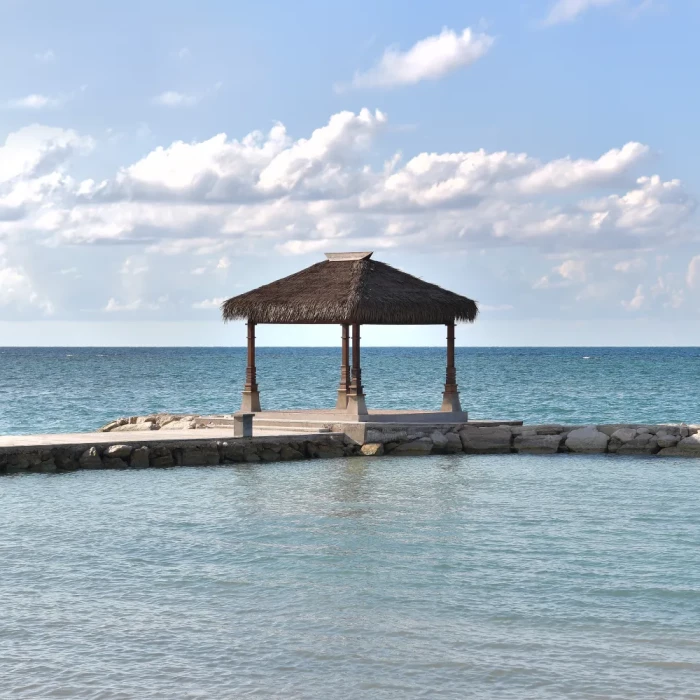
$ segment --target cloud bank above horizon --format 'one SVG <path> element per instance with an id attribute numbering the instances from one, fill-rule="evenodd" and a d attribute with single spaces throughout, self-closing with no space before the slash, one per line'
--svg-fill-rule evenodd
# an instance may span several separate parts
<path id="1" fill-rule="evenodd" d="M 10 43 L 7 28 L 0 27 L 0 51 L 22 66 L 0 91 L 0 321 L 185 322 L 216 318 L 222 299 L 316 261 L 328 250 L 374 250 L 379 258 L 480 300 L 485 319 L 679 319 L 695 313 L 700 296 L 700 251 L 693 133 L 696 97 L 687 88 L 693 45 L 674 40 L 664 12 L 651 22 L 650 0 L 540 0 L 515 12 L 489 5 L 484 20 L 452 0 L 419 7 L 401 23 L 380 7 L 326 8 L 339 24 L 328 24 L 311 11 L 269 16 L 251 5 L 244 13 L 218 2 L 216 12 L 172 11 L 172 32 L 161 29 L 161 16 L 126 2 L 122 8 L 98 8 L 86 22 L 104 49 L 99 55 L 71 30 L 59 29 L 49 6 L 33 39 Z M 118 29 L 133 40 L 133 56 L 99 28 Z M 650 37 L 659 49 L 648 62 Z M 29 13 L 19 5 L 7 15 Z"/>

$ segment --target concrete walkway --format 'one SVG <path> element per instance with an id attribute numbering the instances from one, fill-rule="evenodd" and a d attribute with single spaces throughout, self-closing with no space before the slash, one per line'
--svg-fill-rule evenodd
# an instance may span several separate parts
<path id="1" fill-rule="evenodd" d="M 233 433 L 232 428 L 218 429 L 136 431 L 126 432 L 45 434 L 0 436 L 0 447 L 49 447 L 67 445 L 75 446 L 81 445 L 147 443 L 179 441 L 188 442 L 194 441 L 232 439 Z"/>

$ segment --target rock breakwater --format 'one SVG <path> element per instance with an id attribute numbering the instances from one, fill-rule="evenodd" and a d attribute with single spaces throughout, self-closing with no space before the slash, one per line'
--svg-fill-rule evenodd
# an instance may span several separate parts
<path id="1" fill-rule="evenodd" d="M 178 466 L 211 466 L 225 464 L 288 461 L 301 459 L 341 457 L 359 454 L 361 446 L 354 443 L 343 434 L 322 434 L 309 436 L 215 439 L 200 438 L 192 439 L 165 439 L 144 443 L 131 439 L 122 443 L 90 444 L 90 434 L 85 434 L 85 440 L 68 445 L 26 446 L 0 447 L 0 473 L 35 472 L 49 473 L 91 469 L 158 468 Z"/>
<path id="2" fill-rule="evenodd" d="M 207 429 L 192 431 L 192 437 L 162 437 L 146 440 L 135 431 L 126 431 L 112 440 L 104 434 L 85 434 L 71 444 L 35 444 L 0 446 L 0 473 L 73 471 L 83 469 L 159 468 L 177 466 L 209 466 L 225 464 L 285 461 L 301 459 L 387 455 L 412 456 L 435 454 L 504 454 L 609 453 L 621 455 L 649 455 L 700 458 L 700 425 L 652 425 L 618 424 L 574 426 L 554 425 L 516 425 L 508 424 L 483 426 L 466 424 L 446 425 L 390 424 L 368 423 L 354 426 L 346 432 L 226 439 L 207 438 Z"/>

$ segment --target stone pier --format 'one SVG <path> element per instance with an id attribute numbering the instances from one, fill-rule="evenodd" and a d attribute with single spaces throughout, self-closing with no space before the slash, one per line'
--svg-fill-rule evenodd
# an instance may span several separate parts
<path id="1" fill-rule="evenodd" d="M 230 427 L 209 427 L 165 430 L 153 428 L 158 422 L 142 420 L 140 425 L 150 424 L 149 428 L 137 427 L 140 422 L 127 423 L 132 429 L 92 433 L 0 437 L 0 475 L 24 472 L 61 472 L 88 469 L 158 468 L 177 466 L 210 466 L 224 464 L 268 462 L 334 457 L 415 456 L 435 454 L 553 454 L 568 453 L 700 457 L 700 426 L 683 424 L 665 425 L 621 424 L 583 425 L 524 425 L 517 421 L 490 421 L 459 423 L 373 422 L 324 427 L 324 432 L 292 432 L 285 434 L 235 438 Z"/>

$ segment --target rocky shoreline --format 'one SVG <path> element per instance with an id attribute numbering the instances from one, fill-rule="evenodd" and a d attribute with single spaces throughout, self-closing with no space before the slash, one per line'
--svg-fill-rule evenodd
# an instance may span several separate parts
<path id="1" fill-rule="evenodd" d="M 171 416 L 175 420 L 160 421 L 146 417 L 118 424 L 106 432 L 123 432 L 122 440 L 105 441 L 106 435 L 84 434 L 75 444 L 0 446 L 0 473 L 73 471 L 80 469 L 100 469 L 149 468 L 285 461 L 302 459 L 391 455 L 396 456 L 415 456 L 435 454 L 509 454 L 606 453 L 622 455 L 653 455 L 661 457 L 700 457 L 700 425 L 658 425 L 616 424 L 575 426 L 553 425 L 475 425 L 363 424 L 360 432 L 356 429 L 341 432 L 224 439 L 207 437 L 206 418 Z M 192 437 L 168 437 L 166 425 L 177 422 L 181 431 L 185 422 L 193 430 Z M 162 437 L 152 435 L 139 437 L 139 431 L 164 430 Z M 123 426 L 129 426 L 131 430 L 119 430 Z"/>
<path id="2" fill-rule="evenodd" d="M 570 452 L 633 454 L 645 454 L 667 456 L 700 456 L 700 425 L 676 424 L 633 424 L 567 425 L 554 424 L 534 425 L 513 425 L 507 424 L 483 426 L 466 423 L 447 426 L 422 426 L 418 424 L 390 424 L 368 423 L 360 426 L 363 430 L 348 430 L 348 434 L 368 452 L 373 450 L 382 454 L 410 452 L 439 453 L 515 453 L 526 452 L 543 454 Z M 223 417 L 168 414 L 152 414 L 118 419 L 100 428 L 97 432 L 124 432 L 162 430 L 205 429 L 214 427 Z M 343 432 L 343 423 L 332 427 L 335 432 Z"/>
<path id="3" fill-rule="evenodd" d="M 131 432 L 135 431 L 200 429 L 212 427 L 212 420 L 219 417 L 163 413 L 140 416 L 122 417 L 98 428 L 97 432 Z"/>
<path id="4" fill-rule="evenodd" d="M 466 424 L 458 429 L 438 430 L 402 430 L 394 433 L 384 432 L 377 426 L 368 429 L 363 449 L 379 449 L 380 444 L 385 454 L 428 453 L 504 454 L 510 453 L 527 454 L 584 453 L 611 453 L 625 455 L 644 455 L 700 457 L 700 425 L 655 425 L 621 424 L 565 426 L 552 424 L 544 425 L 521 425 L 473 426 Z"/>

